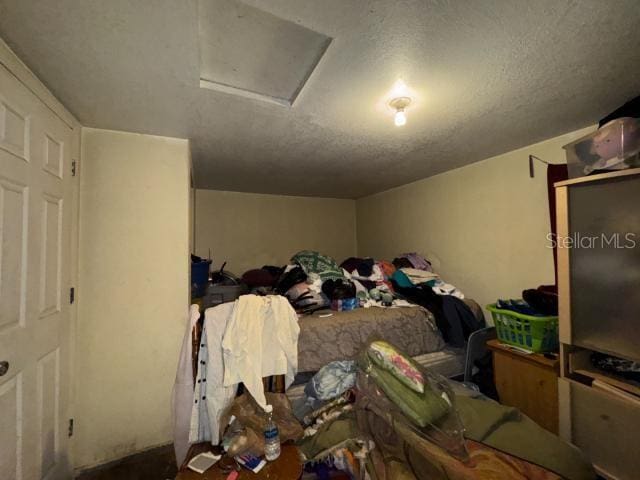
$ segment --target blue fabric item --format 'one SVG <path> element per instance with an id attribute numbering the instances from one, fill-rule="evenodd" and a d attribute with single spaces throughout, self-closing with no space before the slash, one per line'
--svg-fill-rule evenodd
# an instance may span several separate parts
<path id="1" fill-rule="evenodd" d="M 413 288 L 414 285 L 406 274 L 399 269 L 393 273 L 391 278 L 396 284 L 402 288 Z"/>
<path id="2" fill-rule="evenodd" d="M 337 361 L 331 362 L 320 369 L 308 383 L 305 387 L 305 393 L 308 397 L 320 400 L 330 400 L 337 397 L 355 385 L 357 367 L 355 361 L 348 361 Z"/>
<path id="3" fill-rule="evenodd" d="M 331 476 L 331 474 L 330 470 L 331 470 L 330 466 L 323 462 L 318 462 L 313 468 L 313 469 L 316 474 L 318 480 L 329 480 Z"/>
<path id="4" fill-rule="evenodd" d="M 512 300 L 514 299 L 507 300 L 503 300 L 499 299 L 496 303 L 496 308 L 503 309 L 513 311 L 521 314 L 533 316 L 545 316 L 540 312 L 539 312 L 530 306 L 529 304 L 522 300 Z"/>

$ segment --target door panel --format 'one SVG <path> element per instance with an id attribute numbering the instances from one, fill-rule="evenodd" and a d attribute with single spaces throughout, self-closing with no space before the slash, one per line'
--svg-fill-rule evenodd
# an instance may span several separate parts
<path id="1" fill-rule="evenodd" d="M 0 94 L 0 147 L 20 158 L 28 162 L 28 148 L 29 138 L 28 133 L 29 121 L 26 115 L 20 108 L 13 105 Z"/>
<path id="2" fill-rule="evenodd" d="M 68 293 L 70 286 L 70 252 L 72 220 L 71 216 L 74 184 L 70 174 L 71 154 L 78 131 L 69 127 L 0 63 L 0 361 L 9 361 L 9 370 L 0 380 L 0 478 L 21 480 L 70 478 L 69 441 L 66 428 L 69 417 L 70 355 L 70 311 Z"/>
<path id="3" fill-rule="evenodd" d="M 22 478 L 21 472 L 22 444 L 20 436 L 22 432 L 22 414 L 21 410 L 22 402 L 22 375 L 18 374 L 0 386 L 0 411 L 3 413 L 0 416 L 0 443 L 3 447 L 0 450 L 0 472 L 7 478 Z"/>
<path id="4" fill-rule="evenodd" d="M 39 277 L 40 281 L 40 316 L 43 317 L 60 312 L 61 249 L 63 208 L 63 200 L 47 194 L 43 194 L 41 210 L 42 220 L 41 257 Z"/>
<path id="5" fill-rule="evenodd" d="M 4 178 L 0 178 L 0 232 L 2 232 L 0 250 L 0 332 L 25 324 L 26 276 L 26 250 L 28 210 L 27 187 Z"/>
<path id="6" fill-rule="evenodd" d="M 39 360 L 37 365 L 38 375 L 38 430 L 39 443 L 38 454 L 43 477 L 55 468 L 56 456 L 60 450 L 59 439 L 60 435 L 59 408 L 59 382 L 60 378 L 59 365 L 59 347 Z"/>

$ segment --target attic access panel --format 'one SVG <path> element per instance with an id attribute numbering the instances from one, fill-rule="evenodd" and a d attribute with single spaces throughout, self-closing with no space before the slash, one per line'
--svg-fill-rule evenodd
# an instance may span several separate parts
<path id="1" fill-rule="evenodd" d="M 200 83 L 201 87 L 271 102 L 287 106 L 291 106 L 333 39 L 325 35 L 245 4 L 236 0 L 199 0 Z"/>

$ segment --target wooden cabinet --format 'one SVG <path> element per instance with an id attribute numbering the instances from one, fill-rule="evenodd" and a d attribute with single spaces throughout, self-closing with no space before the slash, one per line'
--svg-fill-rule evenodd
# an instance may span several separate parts
<path id="1" fill-rule="evenodd" d="M 630 397 L 624 397 L 566 378 L 561 378 L 559 382 L 560 398 L 560 429 L 562 436 L 569 439 L 578 446 L 593 463 L 599 474 L 604 478 L 619 480 L 636 480 L 640 471 L 640 455 L 638 455 L 638 438 L 640 430 L 640 400 L 635 401 Z"/>
<path id="2" fill-rule="evenodd" d="M 493 353 L 494 378 L 501 404 L 516 407 L 540 425 L 553 433 L 558 433 L 558 383 L 559 361 L 540 354 L 527 354 L 513 349 L 500 343 L 499 340 L 490 340 L 486 345 Z"/>
<path id="3" fill-rule="evenodd" d="M 640 309 L 640 297 L 637 280 L 640 276 L 640 244 L 636 243 L 640 235 L 640 167 L 574 179 L 556 184 L 558 251 L 559 335 L 560 344 L 559 429 L 560 436 L 578 446 L 591 460 L 598 474 L 609 480 L 634 480 L 639 478 L 640 466 L 640 386 L 635 382 L 598 367 L 593 359 L 603 354 L 632 362 L 640 362 L 640 330 L 638 320 Z"/>

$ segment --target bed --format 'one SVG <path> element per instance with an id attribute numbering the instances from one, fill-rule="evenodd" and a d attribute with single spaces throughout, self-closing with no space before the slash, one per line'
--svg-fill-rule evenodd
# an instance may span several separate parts
<path id="1" fill-rule="evenodd" d="M 298 372 L 315 372 L 331 361 L 354 358 L 365 343 L 373 338 L 382 339 L 392 343 L 423 364 L 449 377 L 461 374 L 464 367 L 464 350 L 448 347 L 436 326 L 433 314 L 424 308 L 417 306 L 413 307 L 383 308 L 374 307 L 342 312 L 322 310 L 300 318 L 300 333 L 298 341 Z M 482 310 L 474 300 L 464 300 L 477 318 L 483 318 Z"/>

